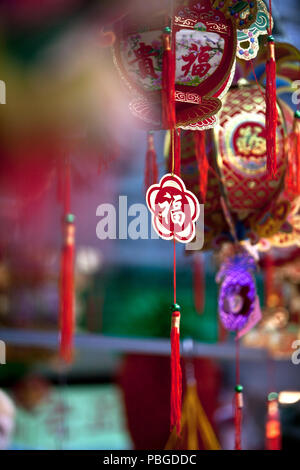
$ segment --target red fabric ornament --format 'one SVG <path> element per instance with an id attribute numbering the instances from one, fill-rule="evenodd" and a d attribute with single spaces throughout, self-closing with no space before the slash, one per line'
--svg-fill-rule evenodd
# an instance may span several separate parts
<path id="1" fill-rule="evenodd" d="M 193 193 L 187 190 L 184 183 L 177 175 L 167 174 L 161 178 L 160 182 L 149 187 L 146 196 L 146 200 L 148 207 L 152 214 L 152 223 L 154 229 L 160 237 L 166 240 L 174 239 L 182 243 L 188 243 L 194 239 L 196 233 L 195 225 L 200 213 L 200 208 L 198 200 Z"/>
<path id="2" fill-rule="evenodd" d="M 174 9 L 167 8 L 167 2 L 151 15 L 142 14 L 137 21 L 136 11 L 132 11 L 115 24 L 116 41 L 113 45 L 114 62 L 123 82 L 129 89 L 132 97 L 129 107 L 134 116 L 150 129 L 173 129 L 177 127 L 197 129 L 209 129 L 217 123 L 216 116 L 222 105 L 221 99 L 228 89 L 233 79 L 237 40 L 237 29 L 236 18 L 230 15 L 227 19 L 223 12 L 212 7 L 210 0 L 191 0 L 174 5 Z M 171 18 L 172 32 L 169 27 L 165 28 L 166 17 Z M 198 26 L 200 22 L 203 27 L 203 31 Z"/>

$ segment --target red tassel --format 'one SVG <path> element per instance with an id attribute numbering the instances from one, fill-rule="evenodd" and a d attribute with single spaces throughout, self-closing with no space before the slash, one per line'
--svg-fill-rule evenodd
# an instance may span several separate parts
<path id="1" fill-rule="evenodd" d="M 199 314 L 203 313 L 204 306 L 205 286 L 205 279 L 203 262 L 203 258 L 201 254 L 194 256 L 194 301 L 196 310 Z"/>
<path id="2" fill-rule="evenodd" d="M 170 405 L 171 411 L 170 417 L 171 431 L 175 426 L 178 435 L 180 434 L 181 428 L 181 410 L 182 388 L 182 374 L 180 362 L 180 311 L 176 310 L 172 312 L 172 322 L 170 339 L 171 339 L 171 401 Z M 176 309 L 176 303 L 175 306 Z"/>
<path id="3" fill-rule="evenodd" d="M 282 443 L 281 434 L 281 428 L 279 412 L 278 401 L 278 397 L 277 393 L 270 393 L 268 399 L 268 405 L 267 403 L 268 408 L 267 412 L 266 429 L 266 450 L 281 450 L 281 441 Z"/>
<path id="4" fill-rule="evenodd" d="M 62 250 L 61 261 L 60 295 L 60 327 L 61 331 L 60 340 L 60 356 L 67 362 L 71 362 L 73 355 L 73 339 L 74 317 L 74 237 L 75 233 L 74 220 L 74 216 L 70 212 L 70 164 L 68 159 L 65 166 L 65 180 L 64 203 L 64 242 Z"/>
<path id="5" fill-rule="evenodd" d="M 163 48 L 162 71 L 162 90 L 161 94 L 162 98 L 162 125 L 164 129 L 174 129 L 176 125 L 175 102 L 175 55 L 172 50 L 171 43 L 171 31 L 169 27 L 166 27 L 164 32 L 162 36 L 163 40 Z"/>
<path id="6" fill-rule="evenodd" d="M 146 156 L 145 175 L 144 181 L 145 187 L 145 191 L 147 191 L 149 187 L 153 184 L 157 183 L 158 177 L 157 155 L 156 154 L 154 144 L 154 137 L 152 132 L 149 132 L 147 138 L 147 145 L 148 143 Z"/>
<path id="7" fill-rule="evenodd" d="M 194 131 L 195 146 L 195 150 L 196 158 L 198 166 L 199 178 L 199 189 L 202 201 L 205 203 L 206 197 L 207 188 L 208 174 L 208 170 L 209 166 L 206 151 L 206 143 L 205 141 L 206 135 L 205 131 Z"/>
<path id="8" fill-rule="evenodd" d="M 243 398 L 242 387 L 239 385 L 236 386 L 235 399 L 235 450 L 241 450 L 241 432 L 242 420 Z"/>
<path id="9" fill-rule="evenodd" d="M 71 362 L 73 357 L 73 334 L 74 312 L 74 235 L 75 229 L 74 225 L 71 221 L 71 214 L 69 214 L 68 219 L 65 223 L 65 238 L 62 252 L 61 273 L 60 313 L 61 340 L 60 343 L 60 357 L 66 361 L 64 362 Z"/>
<path id="10" fill-rule="evenodd" d="M 296 196 L 300 194 L 300 111 L 297 110 L 294 116 L 293 131 L 288 137 L 288 165 L 286 177 L 286 183 L 289 193 Z"/>
<path id="11" fill-rule="evenodd" d="M 272 0 L 269 0 L 269 15 L 268 44 L 268 49 L 269 57 L 266 66 L 266 126 L 266 141 L 267 163 L 267 174 L 269 178 L 275 177 L 277 168 L 276 155 L 276 135 L 278 115 L 276 96 L 276 72 L 275 49 L 274 39 L 272 35 Z"/>

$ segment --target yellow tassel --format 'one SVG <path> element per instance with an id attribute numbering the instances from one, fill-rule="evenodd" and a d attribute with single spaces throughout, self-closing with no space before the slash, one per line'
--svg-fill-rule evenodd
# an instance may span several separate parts
<path id="1" fill-rule="evenodd" d="M 196 383 L 194 382 L 187 385 L 187 390 L 183 404 L 181 426 L 182 432 L 182 436 L 186 435 L 187 441 L 187 450 L 199 450 L 198 432 L 200 435 L 204 446 L 206 450 L 220 450 L 221 448 L 217 438 L 204 410 L 198 396 Z M 179 438 L 174 430 L 173 430 L 165 447 L 165 450 L 171 450 L 176 448 L 181 438 Z"/>

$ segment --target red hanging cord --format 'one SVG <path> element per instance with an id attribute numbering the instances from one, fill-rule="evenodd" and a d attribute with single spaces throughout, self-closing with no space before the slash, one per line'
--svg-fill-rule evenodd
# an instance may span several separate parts
<path id="1" fill-rule="evenodd" d="M 276 72 L 275 49 L 274 39 L 272 35 L 272 1 L 269 0 L 269 14 L 268 43 L 268 60 L 266 64 L 266 91 L 265 95 L 266 107 L 266 140 L 267 162 L 267 173 L 269 177 L 275 177 L 276 173 L 276 134 L 278 114 L 276 96 Z"/>
<path id="2" fill-rule="evenodd" d="M 173 130 L 174 148 L 174 173 L 178 176 L 180 177 L 181 173 L 181 142 L 180 138 L 181 134 L 181 130 L 179 128 Z"/>
<path id="3" fill-rule="evenodd" d="M 60 357 L 66 362 L 71 362 L 73 357 L 73 339 L 74 317 L 74 237 L 75 233 L 74 220 L 74 216 L 70 213 L 71 199 L 71 190 L 70 161 L 68 156 L 65 161 L 64 172 L 64 197 L 63 220 L 63 234 L 64 238 L 61 256 L 60 296 L 60 310 L 59 314 L 60 324 Z"/>

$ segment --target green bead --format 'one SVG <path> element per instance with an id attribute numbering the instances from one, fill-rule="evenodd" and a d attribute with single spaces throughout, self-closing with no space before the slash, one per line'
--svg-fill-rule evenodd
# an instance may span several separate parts
<path id="1" fill-rule="evenodd" d="M 164 32 L 168 34 L 172 33 L 171 32 L 171 28 L 168 26 L 164 28 Z"/>
<path id="2" fill-rule="evenodd" d="M 269 393 L 268 397 L 268 401 L 270 401 L 277 400 L 278 398 L 278 393 L 274 392 L 270 392 L 272 393 Z"/>
<path id="3" fill-rule="evenodd" d="M 300 110 L 296 110 L 294 116 L 295 118 L 300 119 Z"/>
<path id="4" fill-rule="evenodd" d="M 241 393 L 243 390 L 243 386 L 239 384 L 235 386 L 235 390 L 236 392 Z"/>
<path id="5" fill-rule="evenodd" d="M 181 309 L 181 308 L 179 304 L 175 303 L 171 305 L 171 310 L 172 312 L 179 311 L 180 313 Z"/>
<path id="6" fill-rule="evenodd" d="M 66 222 L 69 223 L 73 223 L 75 219 L 75 216 L 73 214 L 69 213 L 70 214 L 66 214 L 65 219 Z"/>
<path id="7" fill-rule="evenodd" d="M 273 35 L 269 35 L 267 38 L 267 41 L 270 42 L 274 42 L 275 40 L 274 41 L 274 36 Z"/>

